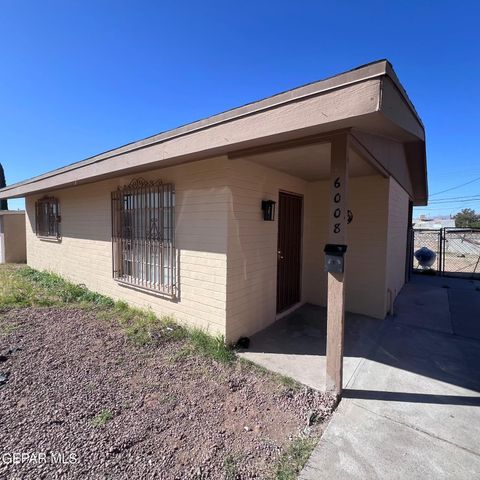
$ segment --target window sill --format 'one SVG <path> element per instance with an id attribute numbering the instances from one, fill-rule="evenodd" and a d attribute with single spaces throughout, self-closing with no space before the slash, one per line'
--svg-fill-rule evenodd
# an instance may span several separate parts
<path id="1" fill-rule="evenodd" d="M 163 299 L 170 300 L 176 300 L 176 295 L 163 292 L 129 282 L 118 278 L 112 279 L 118 284 L 123 287 L 129 288 L 137 291 L 155 296 Z"/>
<path id="2" fill-rule="evenodd" d="M 39 240 L 53 243 L 61 243 L 62 239 L 61 237 L 53 237 L 41 236 L 37 236 L 37 237 Z"/>

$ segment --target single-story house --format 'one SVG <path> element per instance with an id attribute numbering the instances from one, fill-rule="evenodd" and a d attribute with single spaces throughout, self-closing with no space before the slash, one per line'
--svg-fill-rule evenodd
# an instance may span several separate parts
<path id="1" fill-rule="evenodd" d="M 255 333 L 304 303 L 327 305 L 327 272 L 344 272 L 346 309 L 383 320 L 406 279 L 408 231 L 413 205 L 426 205 L 427 195 L 425 128 L 388 60 L 381 60 L 317 82 L 311 83 L 100 154 L 0 190 L 0 199 L 26 197 L 27 263 L 33 268 L 52 271 L 101 293 L 205 329 L 214 334 L 222 334 L 230 342 Z M 324 250 L 326 243 L 331 245 L 328 266 Z"/>
<path id="2" fill-rule="evenodd" d="M 18 210 L 19 211 L 0 210 L 0 264 L 9 263 L 26 263 L 26 231 L 25 212 Z"/>

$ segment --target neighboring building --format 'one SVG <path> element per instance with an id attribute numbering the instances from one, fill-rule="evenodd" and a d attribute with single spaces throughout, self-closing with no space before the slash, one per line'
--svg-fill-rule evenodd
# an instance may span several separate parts
<path id="1" fill-rule="evenodd" d="M 419 229 L 438 230 L 444 228 L 455 228 L 455 219 L 448 217 L 439 217 L 429 218 L 423 215 L 418 218 L 413 220 L 413 229 Z"/>
<path id="2" fill-rule="evenodd" d="M 327 275 L 324 271 L 324 245 L 332 240 L 333 231 L 344 224 L 347 212 L 335 207 L 335 201 L 347 201 L 354 218 L 348 226 L 346 273 L 346 308 L 351 311 L 383 319 L 404 282 L 406 271 L 407 232 L 412 205 L 426 205 L 427 193 L 424 127 L 388 61 L 379 61 L 319 82 L 312 83 L 104 153 L 0 190 L 0 198 L 26 197 L 28 264 L 34 268 L 50 270 L 96 291 L 130 303 L 224 335 L 229 342 L 262 329 L 279 317 L 306 302 L 326 305 Z M 348 167 L 348 192 L 332 195 L 332 188 L 341 187 L 337 175 L 329 172 L 332 157 Z"/>
<path id="3" fill-rule="evenodd" d="M 0 264 L 7 263 L 26 263 L 26 236 L 25 211 L 18 211 L 0 210 Z"/>

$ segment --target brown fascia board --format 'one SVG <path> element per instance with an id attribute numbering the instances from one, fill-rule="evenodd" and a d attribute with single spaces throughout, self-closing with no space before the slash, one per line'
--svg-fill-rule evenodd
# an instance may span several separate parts
<path id="1" fill-rule="evenodd" d="M 405 89 L 398 78 L 390 62 L 386 60 L 386 74 L 393 82 L 395 86 L 406 102 L 409 108 L 412 112 L 421 126 L 424 131 L 425 129 L 424 125 L 419 115 L 409 97 Z"/>
<path id="2" fill-rule="evenodd" d="M 404 146 L 412 182 L 417 187 L 413 201 L 414 206 L 426 206 L 428 203 L 428 186 L 427 167 L 425 142 L 422 141 L 408 142 Z"/>
<path id="3" fill-rule="evenodd" d="M 422 206 L 428 204 L 428 187 L 425 136 L 425 129 L 417 113 L 408 98 L 405 91 L 396 78 L 392 68 L 392 75 L 385 75 L 382 80 L 380 107 L 380 113 L 398 127 L 411 134 L 411 139 L 403 141 L 406 160 L 410 174 L 410 178 L 413 189 L 413 201 L 415 206 Z"/>
<path id="4" fill-rule="evenodd" d="M 425 205 L 428 194 L 427 190 L 425 142 L 419 139 L 415 140 L 399 141 L 393 138 L 386 136 L 382 136 L 357 129 L 353 129 L 351 133 L 352 137 L 363 147 L 364 151 L 360 152 L 366 159 L 369 154 L 373 157 L 378 164 L 382 166 L 385 171 L 396 180 L 409 195 L 415 205 Z M 384 121 L 390 121 L 386 117 Z"/>
<path id="5" fill-rule="evenodd" d="M 387 75 L 392 79 L 421 125 L 421 121 L 388 61 L 380 60 L 337 75 L 290 90 L 198 121 L 123 146 L 32 178 L 6 187 L 0 191 L 0 199 L 7 198 L 21 197 L 31 192 L 39 192 L 46 189 L 60 188 L 72 184 L 73 171 L 79 170 L 131 152 L 137 151 L 185 137 L 235 121 L 243 119 L 283 107 L 292 103 L 303 101 L 374 79 L 378 79 Z M 155 168 L 172 163 L 164 160 L 172 160 L 154 158 L 143 165 L 144 169 L 148 168 L 149 164 L 156 164 Z M 230 143 L 227 147 L 232 148 L 235 143 Z M 186 157 L 184 161 L 190 161 L 191 157 Z M 92 181 L 96 179 L 97 175 L 92 175 Z M 71 178 L 65 182 L 63 176 Z M 125 171 L 129 169 L 129 165 L 125 165 Z M 114 174 L 120 174 L 120 168 Z"/>

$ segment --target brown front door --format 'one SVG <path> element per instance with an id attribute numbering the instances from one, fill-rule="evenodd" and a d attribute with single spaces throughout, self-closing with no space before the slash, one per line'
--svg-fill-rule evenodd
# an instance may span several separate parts
<path id="1" fill-rule="evenodd" d="M 277 313 L 282 312 L 300 301 L 300 288 L 301 260 L 302 220 L 303 198 L 298 195 L 282 192 L 279 195 L 278 220 L 278 237 L 277 260 Z"/>

